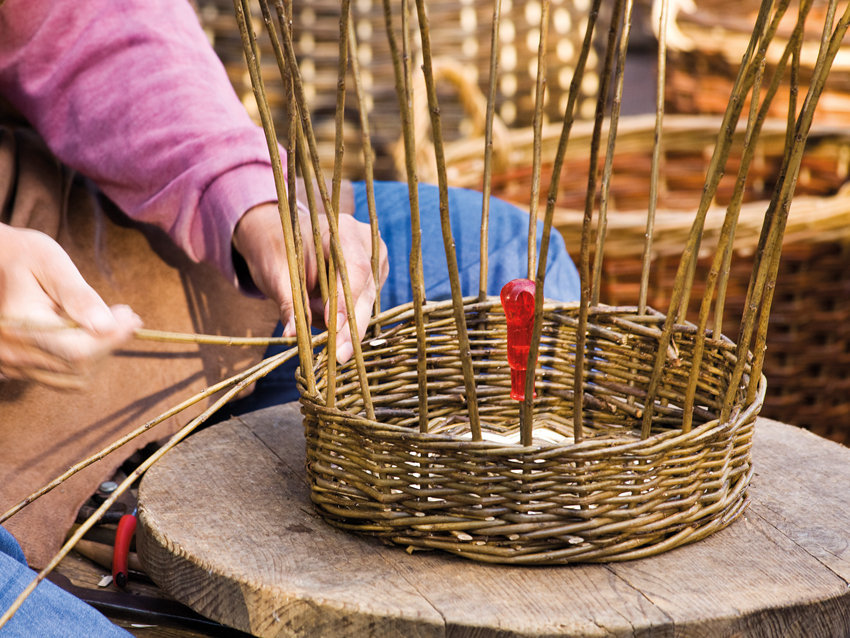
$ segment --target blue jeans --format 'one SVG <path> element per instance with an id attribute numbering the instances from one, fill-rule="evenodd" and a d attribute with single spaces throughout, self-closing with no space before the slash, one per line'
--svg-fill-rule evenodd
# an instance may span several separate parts
<path id="1" fill-rule="evenodd" d="M 78 638 L 84 636 L 111 637 L 129 637 L 129 633 L 115 625 L 93 608 L 49 581 L 42 581 L 0 632 L 3 638 Z M 0 526 L 0 614 L 6 611 L 25 587 L 36 577 L 36 573 L 27 567 L 22 550 L 10 533 Z"/>
<path id="2" fill-rule="evenodd" d="M 375 197 L 379 229 L 388 251 L 389 275 L 381 291 L 382 311 L 409 302 L 412 298 L 408 263 L 411 245 L 411 218 L 407 183 L 399 182 L 376 182 Z M 502 200 L 491 198 L 490 207 L 488 253 L 489 257 L 488 294 L 498 296 L 503 285 L 513 279 L 527 277 L 528 213 Z M 480 228 L 483 197 L 480 192 L 452 187 L 449 191 L 449 211 L 463 296 L 476 295 L 479 289 Z M 437 186 L 421 184 L 419 188 L 420 221 L 422 236 L 423 270 L 427 301 L 448 300 L 451 296 L 439 211 L 439 195 Z M 298 364 L 296 356 L 259 381 L 251 395 L 223 408 L 221 418 L 299 399 L 293 377 Z M 563 238 L 554 229 L 550 236 L 544 292 L 547 298 L 558 301 L 578 301 L 580 294 L 579 275 L 566 249 Z M 355 219 L 368 223 L 368 210 L 365 182 L 354 182 Z M 537 222 L 537 249 L 539 254 L 543 223 Z M 267 356 L 283 351 L 283 347 L 273 346 L 266 352 Z M 275 336 L 282 335 L 282 326 L 278 325 Z"/>

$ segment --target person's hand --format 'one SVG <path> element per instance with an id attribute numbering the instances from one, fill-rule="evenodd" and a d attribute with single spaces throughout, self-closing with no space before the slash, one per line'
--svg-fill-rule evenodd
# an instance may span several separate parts
<path id="1" fill-rule="evenodd" d="M 128 340 L 141 325 L 141 320 L 126 306 L 108 307 L 98 295 L 84 280 L 64 250 L 48 236 L 33 230 L 14 228 L 0 223 L 0 378 L 33 380 L 63 389 L 75 389 L 86 385 L 87 375 L 97 361 Z"/>
<path id="2" fill-rule="evenodd" d="M 234 233 L 234 246 L 245 260 L 255 284 L 261 292 L 278 303 L 285 336 L 295 336 L 295 324 L 289 272 L 283 235 L 277 204 L 264 204 L 249 210 L 240 220 Z M 348 214 L 340 214 L 338 220 L 341 246 L 348 274 L 359 338 L 363 338 L 367 329 L 377 290 L 371 267 L 371 237 L 369 225 L 358 221 Z M 304 249 L 305 272 L 310 303 L 308 320 L 320 327 L 327 325 L 329 306 L 323 307 L 318 283 L 317 264 L 309 214 L 303 212 L 298 217 Z M 337 358 L 340 363 L 347 361 L 353 353 L 341 281 L 338 276 Z M 330 239 L 327 217 L 319 215 L 323 254 L 326 261 L 330 259 Z M 381 241 L 379 280 L 378 285 L 382 285 L 388 274 L 387 250 Z M 349 210 L 341 204 L 341 210 Z"/>

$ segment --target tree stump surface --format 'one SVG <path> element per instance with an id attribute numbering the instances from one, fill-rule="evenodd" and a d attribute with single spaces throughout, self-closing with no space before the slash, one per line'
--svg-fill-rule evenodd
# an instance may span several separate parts
<path id="1" fill-rule="evenodd" d="M 147 472 L 140 487 L 137 548 L 151 578 L 173 597 L 213 620 L 261 636 L 451 636 L 455 637 L 560 636 L 819 637 L 850 636 L 850 449 L 790 425 L 759 418 L 755 431 L 750 506 L 734 524 L 701 541 L 650 558 L 621 563 L 543 567 L 518 567 L 482 564 L 437 552 L 415 552 L 336 529 L 322 521 L 311 505 L 305 470 L 304 440 L 298 404 L 284 404 L 224 421 L 189 437 Z"/>

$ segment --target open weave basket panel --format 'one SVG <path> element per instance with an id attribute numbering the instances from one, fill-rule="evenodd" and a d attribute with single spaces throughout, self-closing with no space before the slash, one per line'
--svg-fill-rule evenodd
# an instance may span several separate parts
<path id="1" fill-rule="evenodd" d="M 310 110 L 326 169 L 332 167 L 339 49 L 338 45 L 340 4 L 339 0 L 294 0 L 293 5 L 294 42 Z M 390 46 L 387 39 L 382 0 L 355 0 L 351 6 L 358 44 L 358 53 L 375 154 L 376 178 L 395 178 L 399 175 L 390 156 L 392 147 L 401 138 L 401 125 Z M 509 1 L 502 2 L 499 69 L 496 97 L 497 113 L 510 126 L 528 126 L 532 121 L 541 7 L 539 0 Z M 427 2 L 430 26 L 432 53 L 435 59 L 446 58 L 465 67 L 471 82 L 488 92 L 493 3 L 489 0 L 444 0 Z M 551 0 L 551 22 L 547 60 L 546 114 L 557 121 L 563 112 L 586 24 L 590 0 Z M 234 86 L 251 113 L 257 113 L 231 0 L 197 0 L 198 15 Z M 270 43 L 263 34 L 260 39 L 262 71 L 277 130 L 283 135 L 287 127 L 287 103 Z M 362 156 L 357 105 L 350 73 L 346 106 L 346 174 L 353 178 L 361 178 Z M 468 134 L 470 125 L 453 89 L 438 89 L 441 99 L 441 115 L 448 137 Z M 589 117 L 595 104 L 597 55 L 593 50 L 589 58 L 580 112 Z M 418 74 L 420 62 L 418 24 L 414 18 L 413 70 Z M 399 2 L 391 2 L 400 35 Z M 258 34 L 262 22 L 258 9 Z"/>
<path id="2" fill-rule="evenodd" d="M 429 433 L 419 433 L 415 334 L 409 306 L 384 314 L 384 321 L 393 325 L 377 340 L 366 344 L 365 357 L 376 420 L 365 419 L 357 375 L 351 365 L 340 368 L 336 405 L 329 409 L 324 399 L 324 354 L 316 361 L 320 396 L 309 396 L 301 383 L 311 496 L 320 513 L 332 524 L 412 548 L 438 548 L 480 561 L 533 564 L 621 560 L 650 555 L 703 537 L 731 522 L 746 506 L 746 490 L 751 474 L 751 437 L 764 386 L 755 401 L 745 406 L 742 396 L 728 423 L 717 418 L 734 360 L 734 345 L 727 340 L 708 340 L 700 375 L 693 431 L 681 433 L 683 395 L 691 365 L 694 330 L 684 326 L 676 333 L 660 388 L 651 437 L 640 440 L 640 417 L 663 315 L 636 316 L 633 309 L 599 308 L 590 316 L 589 370 L 585 384 L 584 441 L 573 440 L 573 379 L 577 309 L 574 304 L 546 304 L 536 386 L 534 442 L 529 448 L 518 444 L 518 404 L 509 398 L 510 376 L 505 353 L 506 327 L 498 300 L 467 304 L 472 354 L 484 441 L 471 441 L 457 341 L 449 303 L 430 305 L 426 323 Z"/>

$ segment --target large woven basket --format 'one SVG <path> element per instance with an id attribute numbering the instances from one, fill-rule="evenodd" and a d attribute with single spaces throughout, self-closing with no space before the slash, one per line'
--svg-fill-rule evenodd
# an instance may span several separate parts
<path id="1" fill-rule="evenodd" d="M 668 57 L 665 96 L 669 112 L 688 114 L 717 114 L 725 112 L 742 57 L 746 49 L 761 2 L 757 0 L 671 0 L 671 28 L 667 43 Z M 815 123 L 847 126 L 850 122 L 850 44 L 845 44 L 836 57 L 815 115 Z M 808 85 L 815 62 L 827 4 L 815 1 L 806 23 L 806 40 L 801 53 L 800 80 L 801 96 Z M 789 11 L 766 55 L 766 78 L 772 73 L 796 20 L 796 11 Z M 779 118 L 786 117 L 788 102 L 788 80 L 786 76 L 784 90 L 780 90 L 771 108 L 771 114 Z"/>
<path id="2" fill-rule="evenodd" d="M 838 442 L 850 444 L 850 307 L 850 187 L 844 187 L 850 170 L 850 132 L 823 125 L 812 128 L 783 244 L 783 253 L 770 320 L 765 368 L 769 386 L 762 415 L 803 426 Z M 648 304 L 666 311 L 679 259 L 697 208 L 720 122 L 719 116 L 667 115 L 665 122 L 658 210 L 655 224 Z M 623 117 L 618 128 L 609 204 L 608 228 L 602 274 L 601 301 L 613 305 L 632 305 L 638 302 L 655 123 L 654 116 Z M 724 333 L 736 340 L 763 216 L 773 188 L 785 142 L 785 121 L 772 120 L 765 123 L 751 171 L 734 246 L 736 254 L 730 275 Z M 574 255 L 580 242 L 592 123 L 578 121 L 573 128 L 561 177 L 555 223 Z M 496 138 L 499 172 L 492 177 L 493 193 L 527 208 L 531 191 L 532 131 L 526 128 L 509 130 L 505 137 Z M 699 299 L 731 194 L 741 151 L 742 127 L 705 225 L 693 299 Z M 452 185 L 481 188 L 483 138 L 457 141 L 446 148 L 447 170 Z M 561 127 L 552 123 L 543 129 L 543 157 L 552 157 Z M 544 165 L 539 193 L 545 198 L 551 170 Z M 691 319 L 699 309 L 693 305 Z"/>
<path id="3" fill-rule="evenodd" d="M 334 156 L 334 125 L 339 46 L 340 2 L 333 0 L 297 0 L 292 3 L 295 48 L 325 168 L 331 169 Z M 382 0 L 360 0 L 350 4 L 359 47 L 358 52 L 375 157 L 375 177 L 389 180 L 397 176 L 390 149 L 400 135 L 401 127 L 391 54 L 387 38 Z M 540 13 L 540 2 L 502 3 L 499 72 L 496 90 L 496 110 L 507 125 L 526 126 L 532 121 Z M 493 4 L 490 0 L 473 0 L 461 2 L 428 2 L 432 48 L 466 68 L 481 91 L 489 87 L 489 58 Z M 563 112 L 587 19 L 588 1 L 552 0 L 550 12 L 553 31 L 547 56 L 548 77 L 546 114 L 554 120 Z M 251 113 L 257 113 L 231 0 L 196 0 L 198 15 L 237 92 Z M 270 106 L 279 132 L 287 131 L 287 101 L 280 82 L 273 79 L 279 74 L 270 43 L 261 39 L 262 67 Z M 346 151 L 345 174 L 351 178 L 362 178 L 362 160 L 358 109 L 352 98 L 346 106 Z M 441 117 L 447 129 L 459 137 L 471 133 L 466 111 L 451 93 L 441 96 Z M 597 89 L 595 52 L 591 52 L 580 111 L 591 115 Z M 400 34 L 399 4 L 393 3 Z M 416 67 L 419 53 L 417 48 L 411 53 Z M 346 85 L 353 86 L 351 73 Z M 419 38 L 412 38 L 415 47 Z"/>
<path id="4" fill-rule="evenodd" d="M 693 430 L 682 433 L 682 405 L 695 331 L 693 326 L 678 327 L 661 385 L 650 437 L 640 439 L 640 415 L 664 317 L 658 314 L 636 316 L 635 309 L 602 307 L 590 311 L 591 367 L 585 385 L 583 441 L 573 442 L 573 380 L 577 311 L 576 305 L 546 303 L 536 385 L 534 443 L 526 448 L 518 443 L 518 404 L 510 399 L 510 373 L 505 354 L 506 326 L 499 299 L 469 300 L 465 302 L 484 441 L 471 441 L 457 337 L 449 302 L 427 305 L 428 433 L 419 432 L 417 407 L 416 336 L 410 305 L 386 312 L 378 320 L 391 327 L 364 350 L 376 420 L 366 419 L 356 372 L 351 364 L 339 370 L 336 405 L 328 408 L 324 399 L 326 361 L 324 352 L 317 359 L 318 396 L 310 396 L 300 378 L 307 444 L 307 465 L 313 503 L 330 523 L 408 547 L 440 549 L 481 561 L 523 564 L 543 564 L 623 560 L 650 555 L 699 539 L 729 524 L 746 506 L 753 424 L 764 394 L 763 379 L 754 402 L 745 404 L 746 373 L 731 420 L 720 421 L 717 414 L 735 362 L 735 345 L 725 339 L 709 339 L 701 371 Z"/>

